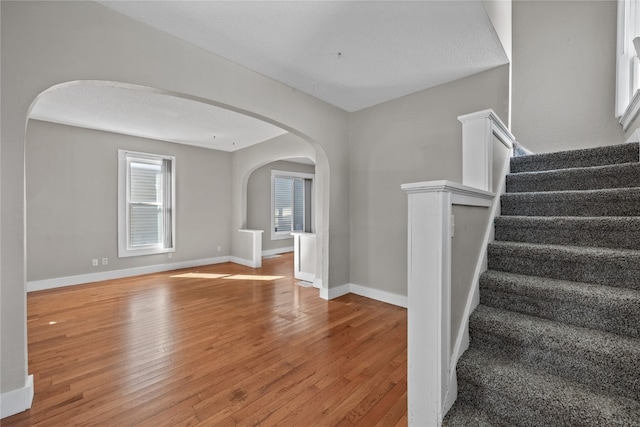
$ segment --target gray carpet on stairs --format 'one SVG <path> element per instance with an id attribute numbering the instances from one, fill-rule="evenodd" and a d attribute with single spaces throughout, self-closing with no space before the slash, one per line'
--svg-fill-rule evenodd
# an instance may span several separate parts
<path id="1" fill-rule="evenodd" d="M 457 364 L 458 399 L 445 418 L 443 426 L 640 426 L 640 146 L 636 143 L 573 151 L 524 156 L 511 159 L 511 173 L 507 178 L 507 193 L 501 197 L 501 216 L 496 219 L 496 240 L 488 246 L 488 270 L 480 278 L 480 304 L 472 314 L 469 322 L 470 345 Z"/>
<path id="2" fill-rule="evenodd" d="M 547 217 L 525 216 L 502 216 L 495 219 L 495 239 L 499 241 L 505 241 L 577 246 L 603 247 L 625 249 L 640 249 L 640 217 Z"/>
<path id="3" fill-rule="evenodd" d="M 640 151 L 638 143 L 634 143 L 577 150 L 549 153 L 536 154 L 511 158 L 511 165 L 510 169 L 511 173 L 542 171 L 562 169 L 599 166 L 625 163 L 640 162 Z"/>

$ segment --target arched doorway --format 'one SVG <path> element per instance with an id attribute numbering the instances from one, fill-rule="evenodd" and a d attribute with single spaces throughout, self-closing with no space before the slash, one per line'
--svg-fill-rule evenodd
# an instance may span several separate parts
<path id="1" fill-rule="evenodd" d="M 157 138 L 157 147 L 149 148 L 154 135 L 140 139 L 140 132 L 131 129 L 131 122 L 126 123 L 124 132 L 115 117 L 101 117 L 97 124 L 74 123 L 62 116 L 51 119 L 55 124 L 28 126 L 27 138 L 43 138 L 43 133 L 58 134 L 58 139 L 67 142 L 84 138 L 87 142 L 82 159 L 69 159 L 63 156 L 52 162 L 53 153 L 46 154 L 38 151 L 43 146 L 28 148 L 39 141 L 27 141 L 27 162 L 28 182 L 31 177 L 29 165 L 31 152 L 40 153 L 41 167 L 30 168 L 40 173 L 39 178 L 47 183 L 56 181 L 55 171 L 61 169 L 67 172 L 81 164 L 77 176 L 102 169 L 109 170 L 101 177 L 93 175 L 93 188 L 89 179 L 74 180 L 68 177 L 62 178 L 79 186 L 65 196 L 69 200 L 76 200 L 75 195 L 84 193 L 86 197 L 99 195 L 94 202 L 84 204 L 100 208 L 74 217 L 62 212 L 58 217 L 62 222 L 67 221 L 67 234 L 62 242 L 61 236 L 50 234 L 51 230 L 62 230 L 66 227 L 54 227 L 50 215 L 45 215 L 44 208 L 57 203 L 61 206 L 72 204 L 57 200 L 54 192 L 40 191 L 38 197 L 34 196 L 27 183 L 27 219 L 28 289 L 32 290 L 116 277 L 126 268 L 128 274 L 143 273 L 160 265 L 168 264 L 167 268 L 228 258 L 235 259 L 242 258 L 242 246 L 237 243 L 237 231 L 246 226 L 247 210 L 247 180 L 253 171 L 270 160 L 291 157 L 306 157 L 314 161 L 317 155 L 317 148 L 303 138 L 285 130 L 280 134 L 266 141 L 239 149 L 231 147 L 227 141 L 221 156 L 209 156 L 204 150 L 199 162 L 183 164 L 180 170 L 191 169 L 190 174 L 195 174 L 194 169 L 207 170 L 204 158 L 208 158 L 212 169 L 228 169 L 227 173 L 202 175 L 199 182 L 184 184 L 184 179 L 178 181 L 184 204 L 176 206 L 177 218 L 191 218 L 177 223 L 177 238 L 196 233 L 198 238 L 208 242 L 209 248 L 204 244 L 194 248 L 179 244 L 185 251 L 176 251 L 172 259 L 167 260 L 166 254 L 142 258 L 121 259 L 111 250 L 117 231 L 110 228 L 115 223 L 113 203 L 101 203 L 106 200 L 112 202 L 118 197 L 113 183 L 114 163 L 109 159 L 114 156 L 116 148 L 125 146 L 137 151 L 159 150 L 166 154 L 180 146 L 179 138 Z M 39 105 L 47 103 L 52 94 L 69 91 L 68 100 L 94 91 L 117 104 L 119 93 L 127 97 L 141 94 L 147 108 L 169 109 L 172 101 L 182 108 L 190 109 L 189 103 L 197 103 L 221 110 L 219 103 L 200 98 L 154 88 L 117 82 L 97 81 L 75 81 L 54 86 L 41 93 L 32 104 L 30 119 L 48 120 Z M 58 262 L 53 273 L 41 267 L 55 246 L 72 248 L 77 254 L 69 254 L 69 261 L 65 270 L 63 262 Z M 314 221 L 320 226 L 323 222 L 323 192 L 316 191 L 315 196 Z M 207 234 L 202 231 L 210 228 L 202 222 L 203 218 L 217 224 L 231 224 L 231 229 L 219 230 Z M 104 141 L 111 149 L 94 155 L 89 141 Z M 320 168 L 317 183 L 318 190 L 322 188 L 323 178 L 329 172 Z M 244 203 L 219 204 L 229 193 L 232 200 L 240 199 Z M 203 189 L 201 198 L 193 195 L 194 187 L 200 185 Z M 222 186 L 228 189 L 212 194 L 209 188 Z M 197 141 L 188 141 L 185 145 L 207 147 Z M 69 211 L 76 213 L 84 208 L 75 204 Z M 63 147 L 60 152 L 74 152 L 78 148 Z M 35 241 L 49 241 L 51 245 L 33 245 Z M 228 221 L 218 212 L 227 208 Z M 160 99 L 162 106 L 153 105 L 153 99 Z M 196 211 L 206 211 L 210 214 L 191 215 Z M 121 135 L 115 140 L 104 135 Z M 201 201 L 207 199 L 218 202 L 207 204 Z M 41 212 L 29 211 L 42 205 Z M 320 256 L 316 264 L 321 267 L 323 263 Z M 193 154 L 184 154 L 184 158 L 194 158 Z M 82 141 L 77 141 L 77 147 L 83 146 Z M 100 230 L 99 234 L 93 235 L 94 230 Z M 100 222 L 97 218 L 106 213 Z M 79 258 L 88 255 L 87 261 Z M 319 246 L 318 254 L 324 253 Z M 72 113 L 80 114 L 77 108 Z M 93 161 L 103 162 L 98 166 Z M 68 164 L 60 169 L 59 164 Z M 241 186 L 237 186 L 239 175 Z M 110 183 L 102 187 L 101 182 Z M 260 120 L 252 116 L 250 120 Z M 92 257 L 93 265 L 88 264 Z M 52 108 L 57 112 L 61 108 Z M 122 134 L 128 134 L 127 140 Z M 178 169 L 181 162 L 178 158 Z M 68 238 L 71 234 L 75 239 Z"/>

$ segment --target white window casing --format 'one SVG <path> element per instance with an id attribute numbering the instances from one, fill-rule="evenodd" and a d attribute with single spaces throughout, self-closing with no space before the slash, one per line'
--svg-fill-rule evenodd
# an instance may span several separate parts
<path id="1" fill-rule="evenodd" d="M 313 226 L 313 199 L 312 192 L 314 175 L 294 172 L 272 170 L 271 179 L 271 240 L 291 238 L 291 233 L 295 231 L 302 232 L 313 232 Z"/>
<path id="2" fill-rule="evenodd" d="M 126 257 L 164 253 L 175 251 L 175 157 L 119 150 L 118 155 L 118 257 Z"/>
<path id="3" fill-rule="evenodd" d="M 618 0 L 617 46 L 616 59 L 616 93 L 615 114 L 626 131 L 640 111 L 640 65 L 636 45 L 640 45 L 639 41 L 634 41 L 640 34 L 640 7 L 639 0 Z"/>

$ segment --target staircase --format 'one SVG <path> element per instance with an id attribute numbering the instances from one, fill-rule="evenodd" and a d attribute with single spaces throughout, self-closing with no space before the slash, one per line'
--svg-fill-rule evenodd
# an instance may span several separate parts
<path id="1" fill-rule="evenodd" d="M 470 345 L 457 364 L 458 399 L 445 418 L 443 426 L 640 426 L 640 164 L 638 143 L 617 146 L 516 157 L 511 159 L 511 173 L 507 178 L 507 192 L 501 199 L 501 215 L 495 222 L 496 241 L 488 246 L 488 270 L 480 278 L 480 304 L 470 317 Z"/>

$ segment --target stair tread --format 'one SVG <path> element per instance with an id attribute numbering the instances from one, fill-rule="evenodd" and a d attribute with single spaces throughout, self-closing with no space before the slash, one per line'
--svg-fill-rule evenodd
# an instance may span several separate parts
<path id="1" fill-rule="evenodd" d="M 478 349 L 471 348 L 463 355 L 458 364 L 459 381 L 482 386 L 483 393 L 473 395 L 474 405 L 478 407 L 486 407 L 488 403 L 481 400 L 486 397 L 493 403 L 510 406 L 509 414 L 513 415 L 525 407 L 543 409 L 544 420 L 527 419 L 522 421 L 531 425 L 570 425 L 640 426 L 640 402 L 624 397 L 599 393 L 587 386 L 543 372 L 519 363 L 501 358 Z M 461 390 L 466 386 L 462 383 Z"/>
<path id="2" fill-rule="evenodd" d="M 634 366 L 640 363 L 640 340 L 611 333 L 567 324 L 481 304 L 473 312 L 470 319 L 471 328 L 479 328 L 494 334 L 507 338 L 514 343 L 519 342 L 528 346 L 533 345 L 561 353 L 568 353 L 594 360 L 595 355 L 611 357 L 615 359 L 616 364 Z M 640 380 L 640 371 L 637 379 Z"/>
<path id="3" fill-rule="evenodd" d="M 514 216 L 503 215 L 496 217 L 496 221 L 515 225 L 526 224 L 530 224 L 536 227 L 561 228 L 567 226 L 591 227 L 597 229 L 606 228 L 629 227 L 640 226 L 640 216 L 546 216 Z"/>
<path id="4" fill-rule="evenodd" d="M 446 415 L 445 419 L 443 420 L 442 427 L 495 427 L 497 424 L 486 412 L 478 408 L 460 402 L 456 402 L 454 405 Z"/>
<path id="5" fill-rule="evenodd" d="M 570 167 L 585 167 L 633 162 L 640 161 L 638 143 L 631 143 L 575 150 L 533 154 L 515 157 L 511 158 L 511 168 L 512 172 L 516 172 L 530 170 L 551 170 Z"/>
<path id="6" fill-rule="evenodd" d="M 609 216 L 595 217 L 539 216 L 496 216 L 495 223 L 495 240 L 517 242 L 577 246 L 603 247 L 640 250 L 640 216 L 614 217 Z"/>
<path id="7" fill-rule="evenodd" d="M 493 270 L 572 281 L 635 289 L 640 290 L 640 250 L 632 249 L 619 249 L 600 247 L 553 245 L 548 244 L 517 242 L 494 241 L 488 245 L 488 268 Z"/>
<path id="8" fill-rule="evenodd" d="M 543 296 L 556 299 L 569 301 L 579 299 L 580 304 L 598 306 L 605 305 L 613 307 L 623 304 L 637 307 L 640 314 L 640 291 L 632 289 L 578 282 L 506 272 L 491 270 L 487 270 L 481 277 L 480 289 L 497 289 L 531 297 Z"/>
<path id="9" fill-rule="evenodd" d="M 583 216 L 587 217 L 600 216 L 640 216 L 640 187 L 627 187 L 623 188 L 584 190 L 549 191 L 541 192 L 526 192 L 506 193 L 501 196 L 502 215 L 509 216 Z"/>
<path id="10" fill-rule="evenodd" d="M 623 249 L 599 247 L 582 246 L 560 245 L 535 243 L 502 241 L 495 241 L 489 244 L 489 248 L 502 248 L 515 251 L 529 251 L 537 256 L 555 257 L 560 256 L 587 257 L 597 257 L 604 260 L 615 260 L 626 259 L 640 262 L 640 250 L 630 249 Z"/>
<path id="11" fill-rule="evenodd" d="M 506 178 L 507 192 L 551 191 L 596 189 L 634 187 L 640 186 L 640 162 L 609 165 L 535 171 L 509 173 Z M 535 187 L 535 190 L 527 190 L 526 187 Z"/>
<path id="12" fill-rule="evenodd" d="M 640 290 L 577 282 L 491 270 L 487 270 L 480 276 L 480 303 L 488 306 L 505 309 L 573 325 L 591 328 L 640 339 Z"/>

